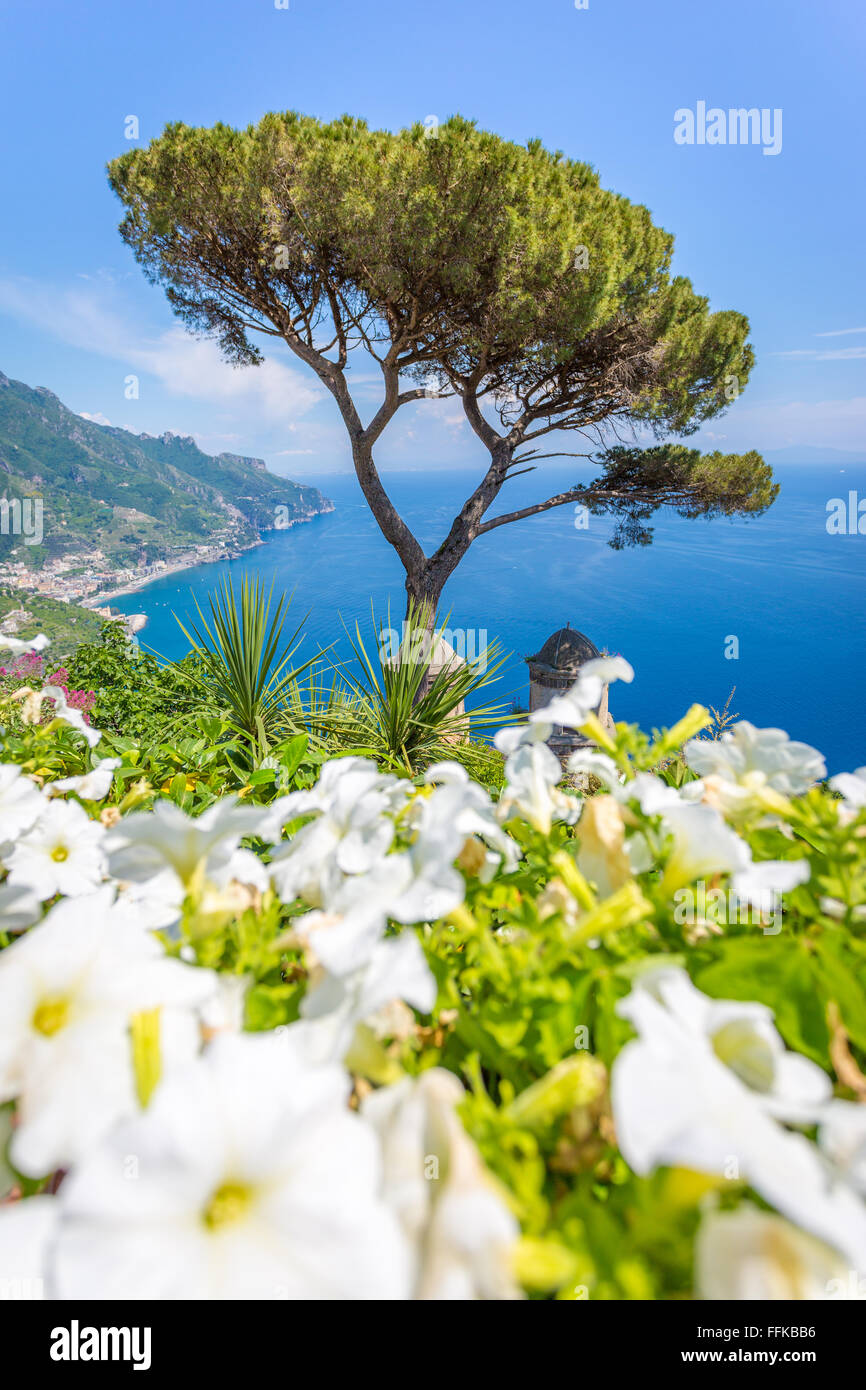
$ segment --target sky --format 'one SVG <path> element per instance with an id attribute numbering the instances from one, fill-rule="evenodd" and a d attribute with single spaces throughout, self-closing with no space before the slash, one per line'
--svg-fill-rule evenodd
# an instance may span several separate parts
<path id="1" fill-rule="evenodd" d="M 166 122 L 247 125 L 269 110 L 294 109 L 327 120 L 349 112 L 390 130 L 459 113 L 515 142 L 533 138 L 597 168 L 603 185 L 649 206 L 655 221 L 676 235 L 675 267 L 718 307 L 747 313 L 758 362 L 746 392 L 692 440 L 705 449 L 848 450 L 866 457 L 866 277 L 863 270 L 866 8 L 862 0 L 583 0 L 458 0 L 454 0 L 132 0 L 0 0 L 2 152 L 0 156 L 0 371 L 33 385 L 48 386 L 75 412 L 137 432 L 192 434 L 203 449 L 256 455 L 289 477 L 351 468 L 335 405 L 303 366 L 268 340 L 265 366 L 236 371 L 222 362 L 215 344 L 193 338 L 172 315 L 160 289 L 149 285 L 116 232 L 121 210 L 104 177 L 107 159 L 159 135 Z M 377 453 L 382 469 L 481 464 L 477 445 L 453 400 L 401 412 Z M 754 145 L 678 142 L 701 102 L 705 111 L 754 107 L 767 112 L 766 138 Z M 374 364 L 357 364 L 362 407 L 372 415 L 379 393 Z M 126 399 L 128 377 L 138 377 L 138 399 Z M 131 115 L 138 119 L 138 142 L 127 139 Z"/>

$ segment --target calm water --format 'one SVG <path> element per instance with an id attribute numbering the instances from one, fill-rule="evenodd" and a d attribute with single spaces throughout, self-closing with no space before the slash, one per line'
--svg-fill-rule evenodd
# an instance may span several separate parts
<path id="1" fill-rule="evenodd" d="M 652 547 L 615 552 L 606 543 L 612 528 L 606 519 L 590 518 L 588 529 L 576 529 L 574 510 L 568 506 L 494 531 L 476 542 L 445 590 L 444 603 L 452 628 L 484 630 L 511 654 L 495 690 L 501 702 L 527 701 L 528 677 L 523 659 L 566 621 L 585 632 L 598 647 L 627 656 L 637 672 L 633 686 L 615 685 L 610 703 L 614 717 L 639 721 L 646 728 L 672 723 L 694 700 L 721 707 L 736 686 L 731 709 L 759 725 L 779 725 L 825 752 L 831 772 L 866 764 L 866 731 L 862 695 L 866 662 L 866 536 L 827 535 L 827 500 L 856 490 L 866 498 L 866 467 L 789 467 L 776 469 L 783 492 L 766 516 L 750 521 L 658 519 Z M 254 570 L 294 594 L 297 620 L 309 609 L 303 653 L 336 641 L 343 656 L 346 649 L 340 619 L 371 637 L 370 599 L 383 619 L 390 599 L 395 620 L 403 614 L 402 567 L 380 534 L 352 475 L 306 478 L 335 501 L 336 511 L 281 533 L 242 559 L 190 570 L 114 602 L 125 612 L 146 612 L 149 620 L 141 641 L 167 658 L 181 656 L 188 646 L 171 614 L 190 616 L 193 594 L 201 601 L 220 576 Z M 473 473 L 451 471 L 432 476 L 408 472 L 383 475 L 393 500 L 429 554 L 477 479 Z M 513 480 L 502 510 L 511 510 L 542 496 L 538 475 Z M 552 468 L 543 476 L 551 495 L 573 481 L 573 472 Z M 731 636 L 739 641 L 738 659 L 725 656 Z"/>

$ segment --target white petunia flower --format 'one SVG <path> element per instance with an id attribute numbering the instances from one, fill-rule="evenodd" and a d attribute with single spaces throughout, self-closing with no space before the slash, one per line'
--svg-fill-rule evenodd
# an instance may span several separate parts
<path id="1" fill-rule="evenodd" d="M 48 648 L 50 641 L 43 632 L 31 639 L 21 639 L 5 634 L 0 634 L 0 649 L 7 649 L 16 655 L 28 652 L 40 652 Z"/>
<path id="2" fill-rule="evenodd" d="M 498 731 L 494 736 L 494 745 L 507 758 L 523 748 L 536 745 L 545 745 L 552 732 L 552 726 L 548 727 L 546 723 L 535 721 L 524 725 L 510 726 Z"/>
<path id="3" fill-rule="evenodd" d="M 369 952 L 365 963 L 351 973 L 340 975 L 318 968 L 313 971 L 311 984 L 301 1004 L 301 1020 L 288 1027 L 316 1063 L 344 1060 L 351 1048 L 358 1025 L 367 1022 L 380 1010 L 400 999 L 424 1013 L 432 1012 L 438 989 L 419 942 L 413 931 L 408 930 L 397 936 L 378 941 Z M 320 948 L 314 938 L 314 950 Z"/>
<path id="4" fill-rule="evenodd" d="M 348 975 L 368 962 L 373 949 L 382 941 L 389 918 L 407 925 L 444 917 L 464 900 L 466 883 L 454 865 L 471 857 L 473 870 L 486 881 L 503 862 L 507 872 L 516 867 L 520 849 L 496 821 L 493 806 L 485 790 L 470 782 L 462 766 L 445 762 L 430 769 L 425 780 L 434 784 L 431 793 L 415 797 L 405 824 L 412 841 L 406 850 L 384 854 L 365 872 L 349 875 L 319 871 L 317 882 L 307 893 L 323 907 L 294 922 L 293 930 L 331 974 Z M 297 882 L 287 885 L 283 878 L 282 887 L 298 888 Z"/>
<path id="5" fill-rule="evenodd" d="M 412 804 L 405 826 L 413 838 L 407 850 L 388 856 L 382 863 L 382 871 L 394 873 L 395 890 L 387 914 L 400 923 L 419 923 L 442 918 L 465 900 L 465 880 L 455 866 L 455 861 L 488 882 L 501 863 L 505 872 L 511 872 L 519 862 L 519 848 L 498 823 L 493 805 L 484 789 L 455 775 L 452 764 L 438 764 L 426 776 L 436 782 L 430 795 L 419 795 Z"/>
<path id="6" fill-rule="evenodd" d="M 574 774 L 588 774 L 597 778 L 612 792 L 622 790 L 623 775 L 608 755 L 589 748 L 583 748 L 577 750 L 568 757 L 567 770 Z"/>
<path id="7" fill-rule="evenodd" d="M 866 1105 L 832 1098 L 822 1112 L 818 1136 L 819 1144 L 826 1155 L 846 1177 L 850 1183 L 866 1197 Z"/>
<path id="8" fill-rule="evenodd" d="M 16 933 L 30 926 L 40 918 L 42 910 L 42 900 L 32 888 L 22 885 L 14 885 L 7 881 L 0 886 L 0 931 Z"/>
<path id="9" fill-rule="evenodd" d="M 723 733 L 718 740 L 694 738 L 686 744 L 683 751 L 689 767 L 704 779 L 705 797 L 716 803 L 724 811 L 738 812 L 773 806 L 772 792 L 786 798 L 803 794 L 815 783 L 826 776 L 826 764 L 820 753 L 809 745 L 791 740 L 785 731 L 776 728 L 758 729 L 747 721 L 741 721 Z"/>
<path id="10" fill-rule="evenodd" d="M 140 882 L 122 881 L 118 883 L 118 905 L 124 904 L 141 929 L 146 931 L 169 930 L 179 921 L 182 911 L 183 891 L 174 872 L 166 869 Z"/>
<path id="11" fill-rule="evenodd" d="M 465 881 L 453 863 L 456 852 L 454 848 L 428 835 L 417 839 L 409 850 L 388 857 L 383 863 L 383 871 L 393 874 L 394 892 L 389 901 L 388 915 L 402 924 L 416 924 L 434 921 L 447 915 L 463 902 L 465 895 Z"/>
<path id="12" fill-rule="evenodd" d="M 58 893 L 73 897 L 92 892 L 101 882 L 107 869 L 103 845 L 105 833 L 99 822 L 91 820 L 78 804 L 55 800 L 45 803 L 43 812 L 36 824 L 19 839 L 7 861 L 10 885 L 33 890 L 44 900 Z"/>
<path id="13" fill-rule="evenodd" d="M 499 805 L 499 812 L 503 820 L 517 816 L 525 819 L 542 834 L 549 834 L 553 821 L 575 822 L 579 816 L 581 804 L 576 797 L 570 796 L 558 789 L 557 785 L 563 774 L 558 758 L 540 740 L 523 744 L 507 758 L 505 767 L 506 783 Z"/>
<path id="14" fill-rule="evenodd" d="M 697 879 L 708 878 L 717 873 L 734 873 L 751 865 L 751 852 L 748 846 L 726 823 L 714 808 L 700 804 L 681 803 L 665 807 L 662 812 L 662 826 L 673 838 L 673 847 L 665 868 L 662 884 L 663 890 L 670 892 Z"/>
<path id="15" fill-rule="evenodd" d="M 393 811 L 406 800 L 412 785 L 381 773 L 371 760 L 350 756 L 325 763 L 317 785 L 310 791 L 290 793 L 276 803 L 285 819 L 287 806 L 293 816 L 313 814 L 316 818 L 304 826 L 274 854 L 269 869 L 276 891 L 287 902 L 301 895 L 314 906 L 322 905 L 347 875 L 367 873 L 386 854 L 394 838 Z"/>
<path id="16" fill-rule="evenodd" d="M 168 905 L 179 906 L 188 893 L 202 889 L 207 881 L 223 886 L 250 865 L 252 860 L 239 851 L 239 842 L 244 836 L 257 834 L 268 809 L 238 805 L 234 797 L 226 797 L 211 806 L 196 818 L 190 817 L 171 801 L 159 800 L 151 811 L 137 812 L 123 818 L 105 839 L 111 873 L 118 879 L 144 886 L 142 893 Z"/>
<path id="17" fill-rule="evenodd" d="M 829 784 L 831 788 L 842 796 L 843 800 L 841 811 L 847 821 L 853 818 L 866 806 L 866 767 L 857 768 L 854 773 L 842 773 L 831 778 Z"/>
<path id="18" fill-rule="evenodd" d="M 501 1300 L 521 1297 L 510 1269 L 510 1254 L 520 1231 L 455 1110 L 465 1092 L 456 1076 L 435 1067 L 415 1079 L 407 1079 L 372 1093 L 364 1102 L 362 1113 L 380 1133 L 383 1154 L 385 1199 L 396 1214 L 412 1251 L 413 1298 L 424 1300 Z"/>
<path id="19" fill-rule="evenodd" d="M 37 1195 L 0 1206 L 0 1299 L 39 1300 L 51 1295 L 46 1286 L 47 1252 L 56 1227 L 59 1204 L 56 1198 L 46 1195 Z"/>
<path id="20" fill-rule="evenodd" d="M 380 771 L 373 759 L 350 756 L 330 760 L 324 764 L 315 786 L 307 790 L 291 792 L 275 801 L 269 809 L 280 808 L 280 819 L 285 823 L 289 810 L 292 817 L 311 814 L 331 814 L 338 823 L 343 823 L 350 814 L 354 802 L 364 797 L 372 797 L 380 811 L 395 810 L 412 790 L 410 783 Z"/>
<path id="21" fill-rule="evenodd" d="M 495 746 L 506 754 L 514 752 L 518 747 L 539 741 L 546 742 L 551 736 L 556 726 L 579 729 L 597 709 L 601 701 L 605 684 L 618 680 L 633 681 L 634 670 L 623 657 L 591 659 L 582 667 L 578 679 L 572 687 L 546 704 L 529 713 L 526 724 L 501 730 L 494 738 Z"/>
<path id="22" fill-rule="evenodd" d="M 631 683 L 634 678 L 634 669 L 628 661 L 621 656 L 603 656 L 592 659 L 584 664 L 581 669 L 581 677 L 585 680 L 599 680 L 604 684 L 609 684 L 615 681 L 621 680 L 626 683 Z"/>
<path id="23" fill-rule="evenodd" d="M 679 1030 L 692 1047 L 698 1047 L 730 1069 L 753 1093 L 767 1112 L 784 1121 L 814 1123 L 832 1093 L 831 1081 L 822 1068 L 799 1053 L 788 1051 L 773 1022 L 773 1012 L 763 1004 L 713 999 L 696 988 L 685 971 L 677 967 L 659 966 L 639 977 L 631 994 L 618 1005 L 617 1013 L 630 1019 L 643 1037 L 657 1027 Z"/>
<path id="24" fill-rule="evenodd" d="M 224 865 L 211 867 L 209 881 L 219 889 L 234 884 L 241 884 L 256 890 L 260 893 L 267 891 L 269 884 L 269 876 L 267 868 L 255 852 L 240 846 L 233 852 Z"/>
<path id="25" fill-rule="evenodd" d="M 301 828 L 268 865 L 271 876 L 284 901 L 300 896 L 324 911 L 305 920 L 305 929 L 314 930 L 322 945 L 322 960 L 338 974 L 355 968 L 384 933 L 387 917 L 407 924 L 437 919 L 463 902 L 466 883 L 454 865 L 468 843 L 473 847 L 474 867 L 483 878 L 491 876 L 503 861 L 508 872 L 518 863 L 519 849 L 497 822 L 490 798 L 455 764 L 442 763 L 430 769 L 426 779 L 434 784 L 431 793 L 416 795 L 405 824 L 412 841 L 404 851 L 389 853 L 395 833 L 392 813 L 407 800 L 407 783 L 380 776 L 373 764 L 361 759 L 342 759 L 331 764 L 330 788 L 318 799 L 323 809 L 316 820 Z M 308 793 L 300 793 L 298 805 L 311 809 Z M 344 762 L 348 769 L 335 776 Z"/>
<path id="26" fill-rule="evenodd" d="M 167 958 L 160 943 L 149 934 L 131 929 L 125 910 L 112 904 L 113 890 L 107 886 L 96 893 L 58 903 L 39 924 L 0 954 L 0 1102 L 17 1098 L 19 1121 L 12 1142 L 12 1159 L 20 1171 L 39 1177 L 80 1157 L 118 1119 L 135 1111 L 136 1101 L 129 1028 L 132 1014 L 160 1008 L 190 1010 L 214 992 L 214 975 Z M 165 1040 L 186 1047 L 186 1033 L 180 1027 Z M 163 1064 L 170 1060 L 164 1047 Z"/>
<path id="27" fill-rule="evenodd" d="M 27 777 L 23 775 L 18 764 L 0 764 L 0 845 L 14 840 L 33 825 L 45 808 L 45 802 L 39 788 Z"/>
<path id="28" fill-rule="evenodd" d="M 408 855 L 388 855 L 367 873 L 346 878 L 327 898 L 325 910 L 315 910 L 292 921 L 292 935 L 298 938 L 308 952 L 308 962 L 319 963 L 333 975 L 348 975 L 367 964 L 374 949 L 384 937 L 391 908 L 402 892 L 409 887 L 412 875 Z"/>
<path id="29" fill-rule="evenodd" d="M 426 799 L 419 826 L 421 836 L 434 818 L 440 824 L 451 823 L 462 849 L 468 840 L 478 839 L 488 848 L 485 863 L 478 875 L 483 882 L 488 882 L 501 865 L 504 872 L 511 873 L 520 861 L 520 849 L 513 839 L 503 830 L 496 818 L 496 809 L 487 791 L 471 779 L 460 764 L 444 762 L 432 766 L 425 775 L 425 781 L 437 787 L 431 798 Z"/>
<path id="30" fill-rule="evenodd" d="M 74 792 L 83 800 L 97 801 L 105 798 L 111 788 L 114 770 L 121 764 L 121 758 L 107 758 L 99 761 L 92 770 L 82 775 L 70 777 L 46 784 L 44 791 L 50 797 L 61 795 L 67 792 Z"/>
<path id="31" fill-rule="evenodd" d="M 695 1254 L 696 1291 L 699 1298 L 716 1301 L 809 1301 L 826 1299 L 836 1279 L 847 1283 L 847 1266 L 838 1252 L 779 1217 L 745 1204 L 733 1211 L 708 1213 L 704 1216 L 697 1237 Z"/>
<path id="32" fill-rule="evenodd" d="M 65 692 L 60 687 L 52 685 L 46 685 L 39 691 L 40 703 L 49 697 L 54 701 L 54 707 L 51 712 L 51 719 L 59 719 L 68 724 L 84 736 L 90 748 L 94 748 L 100 741 L 103 734 L 87 723 L 81 710 L 69 705 Z"/>
<path id="33" fill-rule="evenodd" d="M 705 999 L 681 971 L 668 967 L 645 975 L 617 1010 L 637 1028 L 640 1037 L 626 1045 L 615 1060 L 612 1075 L 612 1102 L 618 1141 L 628 1164 L 641 1175 L 663 1164 L 730 1176 L 732 1171 L 792 1221 L 844 1254 L 859 1269 L 866 1260 L 866 1207 L 842 1179 L 835 1177 L 817 1147 L 804 1137 L 784 1130 L 774 1115 L 805 1122 L 818 1116 L 829 1091 L 829 1079 L 805 1057 L 785 1052 L 763 1006 Z"/>
<path id="34" fill-rule="evenodd" d="M 253 976 L 219 973 L 215 975 L 214 992 L 200 1005 L 199 1014 L 207 1038 L 220 1033 L 239 1033 L 243 1032 L 247 993 L 253 981 Z"/>
<path id="35" fill-rule="evenodd" d="M 160 1083 L 146 1114 L 88 1154 L 61 1189 L 62 1214 L 54 1244 L 54 1274 L 59 1298 L 391 1300 L 409 1296 L 408 1253 L 396 1221 L 380 1198 L 381 1166 L 378 1142 L 370 1126 L 347 1109 L 350 1080 L 340 1067 L 311 1067 L 292 1045 L 290 1028 L 278 1034 L 217 1038 L 200 1061 Z"/>
<path id="36" fill-rule="evenodd" d="M 659 777 L 651 773 L 643 772 L 621 785 L 617 793 L 618 797 L 624 804 L 635 799 L 645 815 L 665 814 L 669 810 L 684 804 L 683 792 L 686 788 L 676 789 L 668 785 Z M 689 787 L 695 784 L 685 784 Z"/>
<path id="37" fill-rule="evenodd" d="M 732 876 L 732 888 L 737 898 L 753 906 L 764 916 L 775 917 L 778 912 L 782 895 L 807 882 L 810 876 L 810 866 L 807 860 L 779 861 L 770 860 L 752 863 Z"/>
<path id="38" fill-rule="evenodd" d="M 355 756 L 330 759 L 322 767 L 317 781 L 312 788 L 290 792 L 276 798 L 265 810 L 265 816 L 261 836 L 276 844 L 286 823 L 302 816 L 324 816 L 333 820 L 340 840 L 346 834 L 362 828 L 365 821 L 384 813 L 391 813 L 399 809 L 413 790 L 411 782 L 380 771 L 374 760 Z M 356 802 L 363 802 L 354 816 L 353 809 Z"/>

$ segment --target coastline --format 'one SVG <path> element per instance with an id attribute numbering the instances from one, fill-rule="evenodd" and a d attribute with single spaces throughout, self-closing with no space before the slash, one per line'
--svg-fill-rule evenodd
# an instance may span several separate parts
<path id="1" fill-rule="evenodd" d="M 102 606 L 115 598 L 135 593 L 160 580 L 187 570 L 237 557 L 266 543 L 264 539 L 260 539 L 246 546 L 240 547 L 235 554 L 224 551 L 213 555 L 199 556 L 170 564 L 156 574 L 145 575 L 139 579 L 126 582 L 121 586 L 90 595 L 81 601 L 81 606 L 91 609 Z"/>
<path id="2" fill-rule="evenodd" d="M 138 579 L 126 581 L 123 585 L 100 591 L 81 600 L 81 606 L 91 609 L 101 607 L 116 598 L 127 596 L 165 578 L 182 573 L 186 570 L 237 558 L 267 543 L 267 536 L 260 536 L 254 542 L 229 549 L 223 546 L 216 548 L 213 554 L 190 557 L 168 564 L 156 574 L 143 575 Z M 293 518 L 284 525 L 272 528 L 274 532 L 287 530 L 295 526 L 313 521 L 317 517 L 331 513 L 336 509 L 332 503 L 320 511 L 307 515 Z"/>

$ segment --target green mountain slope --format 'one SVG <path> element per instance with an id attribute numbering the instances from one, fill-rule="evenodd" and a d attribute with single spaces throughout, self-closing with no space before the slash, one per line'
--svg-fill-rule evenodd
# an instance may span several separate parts
<path id="1" fill-rule="evenodd" d="M 9 501 L 42 498 L 42 544 L 24 545 L 20 535 L 0 533 L 0 561 L 15 547 L 16 559 L 38 569 L 47 558 L 96 545 L 116 567 L 135 567 L 170 558 L 191 545 L 218 543 L 240 547 L 253 544 L 261 532 L 333 509 L 319 491 L 269 474 L 263 461 L 226 453 L 213 457 L 202 452 L 191 438 L 167 433 L 157 438 L 91 422 L 71 412 L 48 389 L 30 387 L 0 374 L 0 495 Z M 4 519 L 3 531 L 11 530 L 12 522 Z"/>
<path id="2" fill-rule="evenodd" d="M 0 633 L 9 634 L 22 639 L 32 638 L 41 632 L 50 638 L 50 645 L 44 656 L 45 673 L 51 673 L 66 662 L 80 644 L 96 641 L 105 623 L 103 618 L 89 610 L 78 605 L 38 595 L 29 595 L 22 600 L 21 593 L 6 586 L 0 586 Z M 15 654 L 0 645 L 0 674 L 15 663 Z"/>

